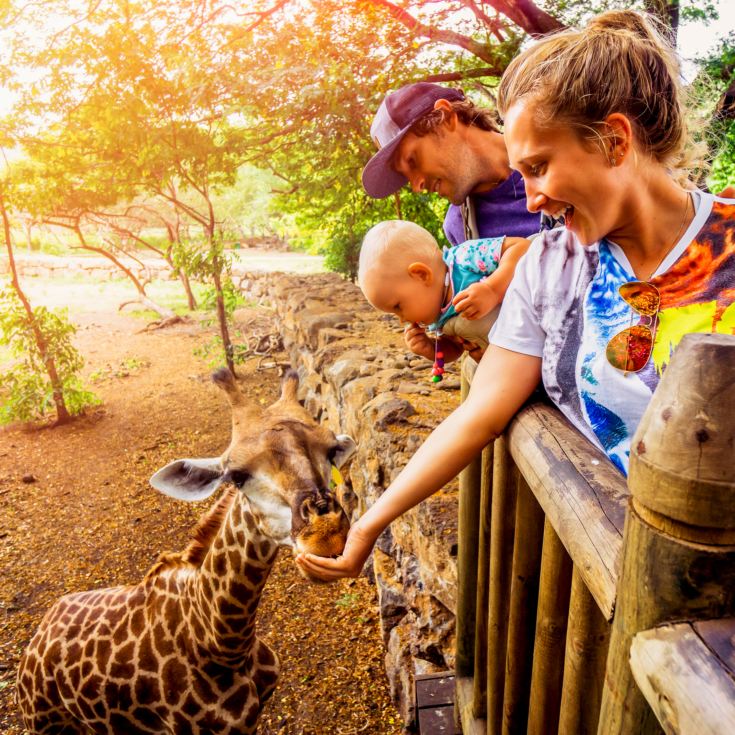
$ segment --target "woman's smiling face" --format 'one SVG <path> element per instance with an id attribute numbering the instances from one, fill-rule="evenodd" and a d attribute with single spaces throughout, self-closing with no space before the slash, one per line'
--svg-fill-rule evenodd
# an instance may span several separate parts
<path id="1" fill-rule="evenodd" d="M 624 219 L 622 208 L 625 184 L 623 170 L 610 164 L 611 154 L 616 156 L 616 163 L 622 162 L 619 149 L 607 151 L 601 145 L 583 140 L 575 129 L 565 124 L 545 126 L 538 124 L 534 103 L 524 99 L 512 104 L 505 117 L 504 133 L 511 167 L 519 171 L 524 177 L 528 211 L 537 212 L 542 211 L 557 218 L 564 216 L 566 225 L 585 246 L 613 233 L 621 226 Z"/>

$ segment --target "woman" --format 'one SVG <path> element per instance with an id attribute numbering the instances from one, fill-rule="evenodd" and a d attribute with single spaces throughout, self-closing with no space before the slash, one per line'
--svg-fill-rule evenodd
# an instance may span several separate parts
<path id="1" fill-rule="evenodd" d="M 500 85 L 499 102 L 511 164 L 524 176 L 529 209 L 565 219 L 565 227 L 540 235 L 519 265 L 467 399 L 428 438 L 396 480 L 352 528 L 343 555 L 336 560 L 302 555 L 296 560 L 310 573 L 327 580 L 358 575 L 376 539 L 391 521 L 450 481 L 505 426 L 542 378 L 548 394 L 570 421 L 626 474 L 631 438 L 674 348 L 684 334 L 692 332 L 735 333 L 735 202 L 683 187 L 671 173 L 684 171 L 689 145 L 675 54 L 642 16 L 630 11 L 611 11 L 596 18 L 582 31 L 568 31 L 541 41 L 511 62 Z"/>

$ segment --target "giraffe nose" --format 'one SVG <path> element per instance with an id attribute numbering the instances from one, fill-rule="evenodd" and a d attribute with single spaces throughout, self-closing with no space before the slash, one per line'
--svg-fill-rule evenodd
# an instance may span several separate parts
<path id="1" fill-rule="evenodd" d="M 308 521 L 311 516 L 318 515 L 324 515 L 335 510 L 335 500 L 333 495 L 327 491 L 317 491 L 311 496 L 303 500 L 301 505 L 300 512 L 301 516 L 304 521 Z"/>

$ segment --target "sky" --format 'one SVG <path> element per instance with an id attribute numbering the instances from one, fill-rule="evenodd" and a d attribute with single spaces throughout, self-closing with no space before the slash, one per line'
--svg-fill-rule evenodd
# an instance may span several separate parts
<path id="1" fill-rule="evenodd" d="M 709 51 L 715 48 L 722 39 L 735 30 L 735 0 L 716 0 L 714 4 L 719 13 L 719 19 L 708 23 L 691 23 L 680 27 L 678 38 L 678 50 L 683 60 L 683 72 L 687 81 L 691 81 L 695 73 L 694 58 L 703 56 Z"/>

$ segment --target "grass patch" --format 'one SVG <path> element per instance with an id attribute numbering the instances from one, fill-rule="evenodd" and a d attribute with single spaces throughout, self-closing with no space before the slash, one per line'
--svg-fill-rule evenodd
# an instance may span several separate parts
<path id="1" fill-rule="evenodd" d="M 150 366 L 150 361 L 134 357 L 130 357 L 123 360 L 117 367 L 107 366 L 94 371 L 89 376 L 90 382 L 98 382 L 112 378 L 125 378 L 137 372 L 143 368 Z"/>

